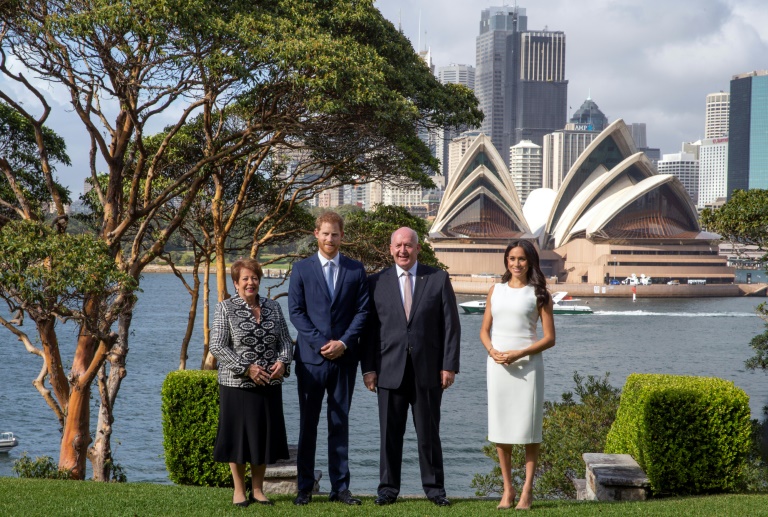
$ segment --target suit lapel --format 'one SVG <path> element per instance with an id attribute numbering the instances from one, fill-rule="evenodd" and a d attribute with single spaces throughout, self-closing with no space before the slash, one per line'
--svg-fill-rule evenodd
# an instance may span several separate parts
<path id="1" fill-rule="evenodd" d="M 334 292 L 333 301 L 337 297 L 347 271 L 346 262 L 346 257 L 340 254 L 339 257 L 339 269 L 334 288 Z"/>
<path id="2" fill-rule="evenodd" d="M 385 272 L 386 278 L 385 284 L 387 288 L 387 298 L 391 300 L 397 300 L 397 312 L 402 320 L 402 323 L 407 325 L 408 322 L 406 318 L 404 308 L 403 309 L 402 296 L 400 286 L 400 280 L 398 277 L 396 267 L 393 266 Z"/>
<path id="3" fill-rule="evenodd" d="M 312 268 L 316 274 L 317 280 L 324 287 L 323 291 L 325 292 L 326 296 L 331 303 L 333 301 L 328 290 L 326 281 L 321 262 L 317 254 L 314 254 L 312 261 L 313 263 Z M 338 289 L 338 282 L 336 287 Z"/>

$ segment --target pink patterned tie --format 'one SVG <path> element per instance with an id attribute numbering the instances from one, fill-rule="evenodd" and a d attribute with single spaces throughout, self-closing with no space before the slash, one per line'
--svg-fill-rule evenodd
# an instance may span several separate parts
<path id="1" fill-rule="evenodd" d="M 404 308 L 407 321 L 409 319 L 412 303 L 412 291 L 411 274 L 408 272 L 404 272 L 404 283 L 403 292 Z"/>

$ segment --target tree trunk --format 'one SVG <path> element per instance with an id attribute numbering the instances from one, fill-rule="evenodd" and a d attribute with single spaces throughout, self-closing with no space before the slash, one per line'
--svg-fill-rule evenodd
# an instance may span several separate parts
<path id="1" fill-rule="evenodd" d="M 201 367 L 204 370 L 212 370 L 217 368 L 216 360 L 210 352 L 209 350 L 210 344 L 210 336 L 211 332 L 210 327 L 210 260 L 206 260 L 206 264 L 203 285 L 203 294 L 204 298 L 203 305 L 204 345 L 203 357 Z"/>
<path id="2" fill-rule="evenodd" d="M 113 479 L 115 463 L 112 456 L 111 443 L 114 404 L 123 379 L 126 375 L 125 363 L 128 351 L 128 337 L 133 314 L 133 305 L 123 311 L 118 321 L 118 337 L 109 354 L 109 374 L 106 373 L 106 363 L 99 371 L 99 386 L 100 398 L 99 413 L 95 438 L 93 446 L 89 448 L 89 456 L 93 469 L 93 480 L 107 482 Z"/>
<path id="3" fill-rule="evenodd" d="M 188 320 L 185 334 L 182 343 L 180 354 L 180 359 L 179 370 L 185 370 L 188 357 L 188 349 L 195 325 L 197 312 L 197 307 L 199 300 L 200 283 L 199 274 L 199 270 L 200 260 L 196 256 L 192 273 L 193 275 L 193 284 L 191 292 L 191 299 Z"/>

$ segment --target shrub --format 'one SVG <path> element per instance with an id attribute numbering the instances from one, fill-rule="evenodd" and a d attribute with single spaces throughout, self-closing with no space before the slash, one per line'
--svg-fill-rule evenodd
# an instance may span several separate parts
<path id="1" fill-rule="evenodd" d="M 19 477 L 24 478 L 53 479 L 66 480 L 71 478 L 71 470 L 60 470 L 56 462 L 49 456 L 36 457 L 34 460 L 30 459 L 25 451 L 20 458 L 13 463 L 12 469 Z"/>
<path id="2" fill-rule="evenodd" d="M 746 457 L 752 445 L 752 430 L 748 395 L 731 382 L 715 378 L 650 374 L 631 374 L 624 386 L 618 413 L 607 439 L 605 453 L 628 453 L 634 457 L 646 473 L 654 493 L 696 494 L 735 490 L 743 481 Z"/>
<path id="3" fill-rule="evenodd" d="M 581 402 L 576 402 L 572 392 L 563 393 L 561 402 L 545 402 L 544 406 L 542 442 L 534 487 L 535 496 L 541 498 L 575 498 L 576 494 L 572 479 L 585 477 L 585 467 L 582 454 L 586 452 L 601 452 L 604 447 L 606 436 L 614 420 L 619 401 L 619 390 L 608 383 L 608 373 L 601 379 L 589 376 L 585 379 L 574 372 L 575 392 Z M 479 497 L 503 492 L 501 474 L 495 444 L 488 444 L 483 447 L 483 453 L 496 463 L 489 475 L 475 474 L 471 484 Z M 513 446 L 512 461 L 512 474 L 516 485 L 521 485 L 525 478 L 524 445 Z"/>
<path id="4" fill-rule="evenodd" d="M 213 462 L 213 448 L 217 430 L 219 399 L 217 376 L 217 371 L 186 370 L 170 372 L 162 385 L 162 419 L 164 438 L 165 463 L 171 480 L 177 484 L 204 486 L 232 486 L 231 474 L 227 463 Z"/>

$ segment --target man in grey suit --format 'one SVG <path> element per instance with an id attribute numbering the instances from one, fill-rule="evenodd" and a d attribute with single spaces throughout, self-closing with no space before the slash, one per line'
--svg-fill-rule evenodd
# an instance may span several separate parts
<path id="1" fill-rule="evenodd" d="M 460 326 L 456 300 L 447 272 L 417 263 L 421 248 L 416 231 L 404 226 L 392 234 L 390 248 L 395 265 L 369 278 L 370 309 L 362 350 L 362 367 L 366 388 L 378 392 L 378 400 L 381 438 L 380 449 L 380 482 L 375 503 L 380 506 L 395 503 L 400 489 L 403 441 L 408 411 L 411 406 L 417 437 L 422 486 L 428 498 L 439 507 L 451 505 L 445 493 L 442 451 L 439 433 L 440 411 L 442 392 L 452 385 L 459 370 Z"/>

